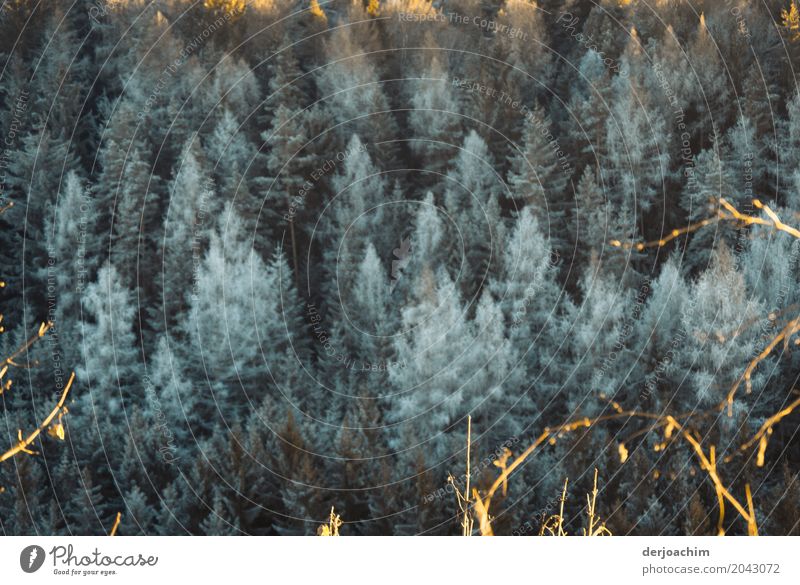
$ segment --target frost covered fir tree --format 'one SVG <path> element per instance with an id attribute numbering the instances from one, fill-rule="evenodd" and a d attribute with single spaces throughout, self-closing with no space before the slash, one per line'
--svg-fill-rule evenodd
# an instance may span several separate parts
<path id="1" fill-rule="evenodd" d="M 91 391 L 80 398 L 83 407 L 91 411 L 93 404 L 103 404 L 103 411 L 116 420 L 123 415 L 122 409 L 139 389 L 137 372 L 140 360 L 133 329 L 135 310 L 131 290 L 124 285 L 122 278 L 114 266 L 107 262 L 99 269 L 96 281 L 88 285 L 82 298 L 82 313 L 83 318 L 81 347 L 83 354 L 81 366 L 75 370 L 80 378 L 85 380 Z"/>
<path id="2" fill-rule="evenodd" d="M 560 341 L 567 333 L 564 312 L 570 305 L 557 281 L 561 256 L 549 247 L 547 238 L 541 229 L 533 211 L 526 206 L 516 219 L 511 238 L 503 253 L 503 267 L 500 277 L 492 283 L 491 289 L 502 311 L 502 319 L 505 324 L 508 342 L 506 359 L 510 360 L 510 369 L 503 385 L 508 396 L 512 397 L 513 417 L 528 424 L 540 411 L 540 406 L 557 391 L 565 375 L 557 357 Z M 509 420 L 509 427 L 516 425 Z"/>
<path id="3" fill-rule="evenodd" d="M 341 167 L 331 180 L 332 198 L 324 211 L 315 245 L 320 251 L 326 270 L 326 280 L 322 287 L 334 307 L 339 306 L 339 297 L 351 298 L 360 259 L 362 259 L 370 241 L 380 256 L 386 258 L 394 243 L 388 230 L 383 227 L 391 212 L 384 206 L 387 189 L 386 179 L 372 161 L 371 155 L 357 135 L 353 135 L 348 144 Z"/>
<path id="4" fill-rule="evenodd" d="M 523 132 L 524 148 L 511 156 L 508 180 L 515 207 L 527 205 L 532 209 L 550 238 L 552 247 L 565 253 L 570 237 L 568 210 L 571 206 L 572 195 L 567 190 L 569 177 L 558 155 L 561 148 L 553 133 L 553 126 L 549 118 L 541 108 L 537 107 L 526 118 Z"/>
<path id="5" fill-rule="evenodd" d="M 666 124 L 662 117 L 651 115 L 653 99 L 650 95 L 650 85 L 645 73 L 641 73 L 643 56 L 635 28 L 622 59 L 622 66 L 629 74 L 616 76 L 611 83 L 611 90 L 614 98 L 606 125 L 608 153 L 607 165 L 603 169 L 605 179 L 608 183 L 609 197 L 614 205 L 634 205 L 639 218 L 651 210 L 658 200 L 663 198 L 662 186 L 668 169 L 669 157 L 664 145 L 668 143 L 669 136 Z"/>
<path id="6" fill-rule="evenodd" d="M 436 175 L 444 175 L 458 145 L 462 141 L 461 120 L 457 99 L 453 96 L 452 84 L 439 57 L 435 54 L 423 76 L 424 80 L 413 82 L 410 89 L 412 110 L 409 114 L 409 125 L 413 133 L 410 147 L 419 160 L 424 171 Z M 442 177 L 435 176 L 427 178 L 426 183 L 438 182 Z"/>
<path id="7" fill-rule="evenodd" d="M 394 388 L 390 409 L 386 416 L 392 421 L 413 420 L 422 436 L 445 430 L 476 407 L 490 392 L 483 382 L 483 368 L 487 365 L 486 348 L 478 342 L 473 324 L 467 317 L 467 309 L 455 284 L 442 268 L 435 274 L 429 268 L 416 278 L 416 300 L 403 311 L 403 335 L 396 337 L 397 360 L 406 365 L 402 368 L 393 368 L 388 373 Z"/>
<path id="8" fill-rule="evenodd" d="M 153 174 L 150 164 L 144 159 L 145 153 L 135 147 L 127 156 L 118 187 L 113 207 L 113 238 L 111 244 L 111 258 L 128 286 L 152 294 L 152 284 L 157 277 L 155 256 L 158 244 L 157 229 L 161 214 L 159 195 L 160 179 Z"/>
<path id="9" fill-rule="evenodd" d="M 608 156 L 607 133 L 607 120 L 610 114 L 608 104 L 612 101 L 611 79 L 602 57 L 595 51 L 589 49 L 579 62 L 579 77 L 572 89 L 574 93 L 569 101 L 569 111 L 574 113 L 568 123 L 568 144 L 577 161 L 576 168 L 589 166 L 595 169 L 597 182 L 602 186 L 604 180 L 601 173 L 607 163 Z"/>
<path id="10" fill-rule="evenodd" d="M 749 295 L 744 276 L 737 267 L 738 259 L 724 243 L 713 253 L 711 264 L 701 275 L 692 287 L 690 294 L 695 310 L 682 316 L 682 324 L 687 331 L 687 343 L 679 354 L 678 366 L 692 372 L 692 376 L 684 381 L 680 394 L 682 399 L 680 404 L 689 408 L 701 408 L 722 402 L 750 360 L 757 343 L 757 329 L 742 326 L 764 313 L 762 303 Z M 744 390 L 733 404 L 735 414 L 739 415 L 745 406 Z M 753 377 L 753 388 L 757 391 L 763 381 L 760 371 Z"/>
<path id="11" fill-rule="evenodd" d="M 80 295 L 96 272 L 98 259 L 94 252 L 100 248 L 100 241 L 90 230 L 97 220 L 94 203 L 89 196 L 82 178 L 76 172 L 69 172 L 56 204 L 49 207 L 44 231 L 47 239 L 47 248 L 51 264 L 43 272 L 42 279 L 54 283 L 53 296 L 56 300 L 54 316 L 63 340 L 80 338 L 80 327 L 74 316 L 80 314 Z M 62 347 L 68 363 L 78 363 L 80 356 L 80 348 L 65 342 Z"/>
<path id="12" fill-rule="evenodd" d="M 393 142 L 397 136 L 397 128 L 395 120 L 389 113 L 390 105 L 383 88 L 378 70 L 373 59 L 369 57 L 351 33 L 342 29 L 337 29 L 332 35 L 330 43 L 326 45 L 327 64 L 319 75 L 318 84 L 320 93 L 336 121 L 342 124 L 339 130 L 343 138 L 355 134 L 364 137 L 370 137 L 370 143 L 375 144 L 376 156 L 380 165 L 389 165 L 397 154 L 397 148 Z"/>
<path id="13" fill-rule="evenodd" d="M 445 186 L 444 205 L 449 216 L 447 236 L 451 251 L 449 267 L 451 274 L 459 274 L 458 284 L 465 297 L 469 299 L 476 298 L 483 285 L 498 269 L 499 264 L 498 257 L 505 234 L 498 201 L 498 191 L 502 181 L 494 169 L 494 162 L 485 142 L 475 131 L 471 131 L 465 140 L 457 156 L 452 163 Z"/>
<path id="14" fill-rule="evenodd" d="M 191 297 L 191 313 L 182 327 L 191 340 L 191 349 L 184 358 L 193 381 L 205 379 L 212 399 L 216 401 L 223 417 L 235 419 L 255 404 L 261 404 L 265 390 L 275 384 L 281 387 L 289 382 L 306 357 L 305 344 L 299 332 L 300 320 L 298 301 L 291 273 L 280 249 L 269 264 L 265 263 L 250 245 L 241 219 L 228 207 L 221 217 L 216 232 L 212 234 L 208 249 L 198 270 L 196 291 Z"/>
<path id="15" fill-rule="evenodd" d="M 182 159 L 173 171 L 173 177 L 169 187 L 169 201 L 165 212 L 159 245 L 160 254 L 162 261 L 158 277 L 160 302 L 151 308 L 154 320 L 168 330 L 180 323 L 187 316 L 190 295 L 195 294 L 196 280 L 194 273 L 195 267 L 203 257 L 207 248 L 210 234 L 214 227 L 215 212 L 220 208 L 215 187 L 206 170 L 196 144 L 189 143 L 186 148 Z"/>
<path id="16" fill-rule="evenodd" d="M 209 162 L 212 167 L 215 183 L 220 186 L 221 191 L 240 204 L 249 204 L 249 195 L 248 172 L 252 167 L 256 153 L 256 149 L 248 139 L 242 126 L 234 113 L 225 107 L 214 129 L 207 147 Z M 248 209 L 252 214 L 257 209 Z"/>

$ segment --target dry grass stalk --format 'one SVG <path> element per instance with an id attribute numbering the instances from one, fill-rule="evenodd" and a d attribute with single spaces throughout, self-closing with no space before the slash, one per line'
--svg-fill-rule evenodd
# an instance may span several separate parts
<path id="1" fill-rule="evenodd" d="M 597 499 L 598 491 L 597 487 L 598 475 L 598 470 L 595 468 L 594 477 L 593 489 L 591 493 L 586 495 L 587 501 L 587 526 L 581 529 L 583 536 L 612 536 L 611 532 L 600 519 L 596 511 Z M 565 481 L 561 496 L 559 513 L 551 516 L 543 523 L 539 533 L 540 536 L 568 536 L 568 534 L 564 529 L 564 505 L 566 500 L 568 483 L 568 478 Z"/>
<path id="2" fill-rule="evenodd" d="M 546 531 L 552 536 L 566 536 L 566 533 L 563 529 L 564 507 L 566 498 L 568 483 L 568 478 L 565 478 L 564 486 L 561 494 L 559 513 L 548 517 L 542 525 L 539 534 L 540 536 L 544 536 Z"/>
<path id="3" fill-rule="evenodd" d="M 470 495 L 470 467 L 471 445 L 471 415 L 468 415 L 468 426 L 466 452 L 466 477 L 465 482 L 466 484 L 464 494 L 465 499 L 464 504 L 464 510 L 462 518 L 462 536 L 471 536 L 472 534 L 473 521 L 469 510 L 471 493 Z"/>
<path id="4" fill-rule="evenodd" d="M 340 536 L 339 529 L 343 523 L 340 516 L 335 513 L 334 507 L 332 507 L 329 518 L 328 524 L 320 525 L 317 531 L 317 536 Z"/>
<path id="5" fill-rule="evenodd" d="M 447 483 L 452 485 L 461 518 L 462 536 L 472 536 L 474 520 L 471 511 L 470 477 L 471 473 L 470 463 L 471 455 L 471 416 L 468 414 L 468 421 L 466 455 L 465 489 L 461 492 L 455 478 L 449 473 Z"/>
<path id="6" fill-rule="evenodd" d="M 598 474 L 598 470 L 595 469 L 592 495 L 587 494 L 587 519 L 588 527 L 583 529 L 584 536 L 601 536 L 606 535 L 611 536 L 612 534 L 605 525 L 599 518 L 596 513 L 596 503 L 598 491 L 597 486 Z"/>

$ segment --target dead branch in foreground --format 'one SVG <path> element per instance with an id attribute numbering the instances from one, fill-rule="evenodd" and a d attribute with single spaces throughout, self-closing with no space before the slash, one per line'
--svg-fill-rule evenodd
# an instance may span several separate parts
<path id="1" fill-rule="evenodd" d="M 50 424 L 56 416 L 62 416 L 68 411 L 64 405 L 68 394 L 74 381 L 75 375 L 73 371 L 58 402 L 55 407 L 39 426 L 24 439 L 22 435 L 22 429 L 18 430 L 18 443 L 0 456 L 0 463 L 21 452 L 29 454 L 36 454 L 28 448 L 33 442 Z M 59 438 L 64 438 L 62 434 Z"/>
<path id="2" fill-rule="evenodd" d="M 718 414 L 727 409 L 728 416 L 732 416 L 733 399 L 744 381 L 747 393 L 751 393 L 751 376 L 760 363 L 765 359 L 781 344 L 787 349 L 792 336 L 800 331 L 800 314 L 790 320 L 763 350 L 749 362 L 743 373 L 732 386 L 723 401 L 710 410 L 674 415 L 645 412 L 633 410 L 625 411 L 615 402 L 611 403 L 617 413 L 593 418 L 583 418 L 551 428 L 547 426 L 530 446 L 508 465 L 504 465 L 499 476 L 483 496 L 474 490 L 475 512 L 478 516 L 482 535 L 492 535 L 490 509 L 493 496 L 501 486 L 505 487 L 512 472 L 524 463 L 527 458 L 548 440 L 553 445 L 560 436 L 581 429 L 588 429 L 602 422 L 620 419 L 643 418 L 656 422 L 637 432 L 634 437 L 664 427 L 664 441 L 655 448 L 663 450 L 673 441 L 673 437 L 679 437 L 690 446 L 714 488 L 719 504 L 717 535 L 724 535 L 725 502 L 728 501 L 747 524 L 749 536 L 759 534 L 749 482 L 745 484 L 745 504 L 741 503 L 724 484 L 718 472 L 715 446 L 711 445 L 706 453 L 700 438 L 687 428 L 688 421 Z M 673 231 L 668 235 L 658 240 L 636 243 L 613 240 L 609 243 L 617 248 L 642 250 L 649 247 L 660 247 L 680 236 L 721 221 L 733 221 L 745 225 L 763 225 L 788 234 L 800 240 L 800 231 L 782 222 L 774 211 L 757 199 L 752 201 L 755 207 L 764 211 L 768 218 L 749 216 L 741 213 L 724 199 L 720 198 L 720 209 L 716 217 L 707 219 Z M 759 446 L 756 458 L 756 466 L 764 466 L 764 454 L 774 426 L 800 406 L 800 397 L 767 419 L 756 433 L 739 447 L 739 452 L 746 452 L 758 442 Z M 628 451 L 623 441 L 618 447 L 622 464 L 627 460 Z M 547 529 L 552 533 L 563 534 L 563 528 L 558 525 Z M 722 463 L 730 462 L 733 456 L 727 456 Z M 590 510 L 594 512 L 593 501 L 589 500 Z M 587 532 L 591 533 L 593 527 L 591 521 Z M 595 471 L 595 497 L 596 493 L 596 475 Z"/>
<path id="3" fill-rule="evenodd" d="M 65 435 L 62 420 L 63 416 L 68 412 L 65 402 L 74 381 L 75 374 L 73 371 L 55 407 L 39 426 L 31 433 L 23 439 L 22 429 L 18 429 L 18 443 L 0 456 L 0 462 L 7 460 L 19 453 L 36 454 L 28 448 L 45 428 L 50 435 L 63 441 Z M 20 347 L 9 356 L 0 361 L 0 395 L 9 389 L 12 383 L 11 379 L 5 379 L 10 366 L 19 368 L 30 367 L 26 364 L 19 364 L 16 360 L 27 351 L 53 327 L 53 322 L 49 321 L 41 324 L 37 332 L 23 343 Z M 13 206 L 13 201 L 0 209 L 0 215 Z M 0 314 L 0 334 L 4 331 L 2 324 L 4 315 Z M 5 282 L 0 281 L 0 288 L 5 287 Z M 57 420 L 55 424 L 50 425 L 57 416 Z"/>

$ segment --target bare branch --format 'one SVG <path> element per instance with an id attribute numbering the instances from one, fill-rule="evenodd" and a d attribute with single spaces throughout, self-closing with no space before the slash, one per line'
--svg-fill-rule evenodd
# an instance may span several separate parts
<path id="1" fill-rule="evenodd" d="M 44 430 L 48 427 L 55 417 L 60 415 L 66 411 L 64 404 L 74 381 L 75 375 L 73 371 L 55 408 L 51 412 L 37 428 L 25 438 L 22 437 L 22 431 L 20 430 L 18 435 L 19 439 L 18 443 L 0 456 L 0 462 L 4 461 L 21 452 L 33 454 L 28 448 L 39 435 Z"/>

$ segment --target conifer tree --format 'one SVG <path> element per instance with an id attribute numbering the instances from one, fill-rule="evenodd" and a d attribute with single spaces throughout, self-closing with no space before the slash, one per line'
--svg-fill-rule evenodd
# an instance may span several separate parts
<path id="1" fill-rule="evenodd" d="M 137 371 L 139 360 L 133 326 L 135 310 L 130 289 L 125 286 L 119 273 L 114 266 L 107 262 L 99 269 L 96 281 L 87 286 L 82 301 L 84 321 L 82 325 L 83 337 L 81 344 L 83 358 L 78 373 L 91 389 L 81 400 L 84 408 L 91 410 L 93 404 L 103 404 L 103 410 L 113 418 L 121 417 L 125 403 L 139 387 Z"/>
<path id="2" fill-rule="evenodd" d="M 567 190 L 568 176 L 562 167 L 558 154 L 560 146 L 552 134 L 553 128 L 550 120 L 538 106 L 526 117 L 524 133 L 524 150 L 517 152 L 511 157 L 508 181 L 516 205 L 529 205 L 545 227 L 552 239 L 552 247 L 565 251 L 569 233 L 568 211 L 572 197 Z"/>
<path id="3" fill-rule="evenodd" d="M 412 83 L 410 100 L 413 110 L 409 113 L 409 126 L 413 133 L 411 145 L 412 151 L 419 157 L 422 168 L 427 172 L 444 175 L 458 144 L 462 141 L 461 122 L 457 100 L 453 95 L 452 83 L 448 78 L 446 70 L 438 56 L 434 55 L 427 70 L 420 76 L 426 79 Z M 437 183 L 440 177 L 432 177 Z"/>
<path id="4" fill-rule="evenodd" d="M 455 252 L 450 259 L 449 268 L 452 274 L 460 273 L 459 284 L 464 294 L 472 299 L 491 275 L 496 274 L 499 265 L 498 254 L 505 232 L 500 215 L 498 199 L 498 186 L 500 182 L 493 165 L 493 159 L 484 140 L 473 130 L 465 139 L 462 148 L 451 166 L 445 190 L 444 203 L 452 222 L 447 235 L 451 249 Z"/>

